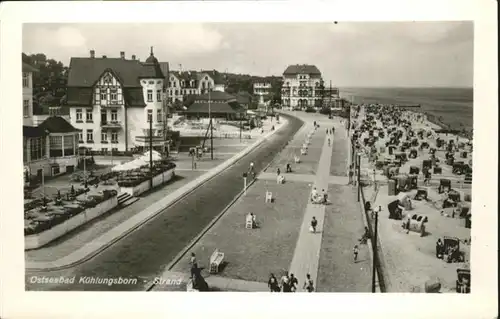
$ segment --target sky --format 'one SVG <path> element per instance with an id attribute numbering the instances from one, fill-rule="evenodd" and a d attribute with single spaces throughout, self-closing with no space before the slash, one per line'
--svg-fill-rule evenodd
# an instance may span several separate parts
<path id="1" fill-rule="evenodd" d="M 125 51 L 127 59 L 134 53 L 143 62 L 148 56 L 152 45 L 155 56 L 162 62 L 169 62 L 172 70 L 209 70 L 214 69 L 225 72 L 259 75 L 281 75 L 289 64 L 313 64 L 317 66 L 327 84 L 331 81 L 334 87 L 473 87 L 473 22 L 452 22 L 357 22 L 321 23 L 228 23 L 96 24 L 25 24 L 23 28 L 23 53 L 42 53 L 67 65 L 72 57 L 87 57 L 92 49 L 96 51 L 96 56 L 119 57 L 120 51 Z"/>

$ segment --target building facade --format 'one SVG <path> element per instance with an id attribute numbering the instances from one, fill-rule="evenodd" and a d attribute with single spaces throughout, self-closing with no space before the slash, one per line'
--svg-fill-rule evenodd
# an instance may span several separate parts
<path id="1" fill-rule="evenodd" d="M 168 88 L 168 103 L 176 103 L 183 102 L 188 95 L 199 95 L 208 93 L 210 90 L 224 92 L 226 88 L 224 76 L 215 70 L 210 71 L 170 71 L 168 82 L 167 84 Z"/>
<path id="2" fill-rule="evenodd" d="M 272 91 L 272 87 L 271 83 L 267 82 L 258 82 L 253 84 L 253 93 L 259 97 L 259 105 L 263 105 L 266 98 L 266 97 L 270 96 L 270 95 Z"/>
<path id="3" fill-rule="evenodd" d="M 125 152 L 148 147 L 150 133 L 154 139 L 154 148 L 161 148 L 165 143 L 163 136 L 165 128 L 164 122 L 166 118 L 164 99 L 165 99 L 165 77 L 151 47 L 151 53 L 145 62 L 141 62 L 132 55 L 132 59 L 125 59 L 125 52 L 120 52 L 120 58 L 95 57 L 95 52 L 91 50 L 90 57 L 84 58 L 72 58 L 70 64 L 67 93 L 67 105 L 70 109 L 71 124 L 81 131 L 79 138 L 79 146 L 105 154 L 112 151 L 117 152 Z M 150 132 L 150 120 L 152 124 L 152 131 Z"/>
<path id="4" fill-rule="evenodd" d="M 23 99 L 23 125 L 29 126 L 33 125 L 33 72 L 39 72 L 37 69 L 28 64 L 23 62 L 22 65 L 22 77 Z"/>
<path id="5" fill-rule="evenodd" d="M 305 109 L 309 107 L 321 107 L 323 103 L 323 87 L 324 85 L 321 73 L 317 67 L 313 65 L 308 65 L 304 64 L 300 65 L 292 65 L 287 67 L 283 74 L 282 99 L 282 106 L 288 108 L 296 108 Z"/>
<path id="6" fill-rule="evenodd" d="M 214 90 L 208 93 L 197 96 L 193 104 L 190 105 L 188 109 L 182 113 L 189 119 L 196 119 L 200 120 L 212 118 L 217 122 L 220 120 L 227 120 L 229 121 L 243 119 L 246 112 L 246 108 L 238 102 L 238 97 L 224 92 Z"/>

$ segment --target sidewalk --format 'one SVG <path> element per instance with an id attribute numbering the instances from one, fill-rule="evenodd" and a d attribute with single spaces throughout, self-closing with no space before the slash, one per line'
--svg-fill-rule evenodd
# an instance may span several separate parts
<path id="1" fill-rule="evenodd" d="M 303 219 L 303 221 L 289 272 L 294 274 L 301 282 L 305 282 L 306 274 L 310 274 L 312 280 L 316 284 L 318 276 L 318 270 L 323 228 L 324 224 L 325 209 L 326 205 L 321 205 L 308 203 Z M 319 161 L 314 185 L 320 194 L 322 189 L 328 189 L 332 151 L 331 146 L 328 145 L 328 138 L 331 138 L 331 134 L 325 138 L 322 149 L 321 156 Z M 318 221 L 317 233 L 311 233 L 309 229 L 313 215 Z M 302 291 L 302 285 L 299 284 L 298 291 Z"/>
<path id="2" fill-rule="evenodd" d="M 73 251 L 62 258 L 60 254 L 51 260 L 39 260 L 31 261 L 25 252 L 26 263 L 25 266 L 27 270 L 39 270 L 60 269 L 72 266 L 84 261 L 94 256 L 125 236 L 155 216 L 173 203 L 181 198 L 192 190 L 224 170 L 267 139 L 281 128 L 286 125 L 287 121 L 283 118 L 280 125 L 275 127 L 274 131 L 265 132 L 258 140 L 242 151 L 221 164 L 165 196 L 163 196 L 148 207 L 139 212 L 131 216 L 120 224 L 110 230 L 106 229 L 106 232 L 96 238 L 94 234 L 90 236 L 88 234 L 92 234 L 93 228 L 86 236 L 82 236 L 91 240 L 80 247 L 68 245 L 71 249 L 66 249 L 63 251 Z M 45 253 L 40 253 L 40 255 L 50 256 L 49 252 Z M 73 243 L 79 242 L 77 238 Z"/>

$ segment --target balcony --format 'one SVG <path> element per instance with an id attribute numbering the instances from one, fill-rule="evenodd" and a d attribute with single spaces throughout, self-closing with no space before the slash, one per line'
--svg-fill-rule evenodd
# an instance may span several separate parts
<path id="1" fill-rule="evenodd" d="M 120 121 L 101 121 L 101 126 L 102 128 L 115 129 L 122 128 L 122 125 Z"/>
<path id="2" fill-rule="evenodd" d="M 98 103 L 101 107 L 110 108 L 119 108 L 123 106 L 123 101 L 115 100 L 100 100 L 100 103 Z"/>

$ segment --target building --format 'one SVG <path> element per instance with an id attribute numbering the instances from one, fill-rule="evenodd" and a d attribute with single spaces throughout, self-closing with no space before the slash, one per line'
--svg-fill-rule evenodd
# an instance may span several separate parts
<path id="1" fill-rule="evenodd" d="M 23 125 L 29 126 L 33 125 L 33 72 L 39 72 L 39 70 L 28 64 L 23 62 L 22 65 L 22 76 L 23 98 Z"/>
<path id="2" fill-rule="evenodd" d="M 165 76 L 160 65 L 151 48 L 150 56 L 144 62 L 140 62 L 133 54 L 131 59 L 126 59 L 125 52 L 120 52 L 120 58 L 96 57 L 94 50 L 90 51 L 90 57 L 71 58 L 68 77 L 67 94 L 67 106 L 70 110 L 71 124 L 81 131 L 79 145 L 100 153 L 115 152 L 126 152 L 134 150 L 141 150 L 149 146 L 149 137 L 151 132 L 154 149 L 162 150 L 165 143 L 164 135 L 166 114 L 164 110 L 165 88 Z M 150 120 L 152 124 L 152 131 L 150 132 Z"/>
<path id="3" fill-rule="evenodd" d="M 340 89 L 329 86 L 331 87 L 326 87 L 324 88 L 324 92 L 323 107 L 337 108 L 342 102 L 339 95 L 339 90 Z"/>
<path id="4" fill-rule="evenodd" d="M 253 103 L 254 99 L 254 98 L 250 93 L 242 91 L 243 92 L 239 92 L 234 96 L 236 97 L 236 101 L 244 108 L 245 108 L 247 111 L 252 103 Z"/>
<path id="5" fill-rule="evenodd" d="M 188 95 L 198 95 L 208 93 L 209 90 L 224 92 L 226 88 L 226 82 L 224 76 L 215 70 L 210 71 L 170 71 L 168 84 L 168 103 L 176 103 L 183 102 Z"/>
<path id="6" fill-rule="evenodd" d="M 237 97 L 228 93 L 219 91 L 213 91 L 208 93 L 197 96 L 195 100 L 184 113 L 190 119 L 196 118 L 197 119 L 206 119 L 210 117 L 225 120 L 235 120 L 243 118 L 246 111 L 245 107 L 244 107 L 237 102 Z"/>
<path id="7" fill-rule="evenodd" d="M 306 109 L 308 107 L 320 107 L 323 103 L 323 81 L 321 73 L 316 66 L 303 64 L 301 65 L 289 65 L 283 74 L 282 99 L 282 107 Z"/>
<path id="8" fill-rule="evenodd" d="M 34 110 L 33 115 L 33 125 L 38 126 L 50 117 L 55 116 L 59 116 L 63 118 L 68 122 L 70 122 L 69 109 L 69 108 L 58 106 L 45 107 L 43 106 L 44 107 L 39 107 L 38 110 Z"/>
<path id="9" fill-rule="evenodd" d="M 272 86 L 271 83 L 267 82 L 258 82 L 253 84 L 253 93 L 259 97 L 259 105 L 263 105 L 267 97 L 271 95 L 272 90 Z"/>

